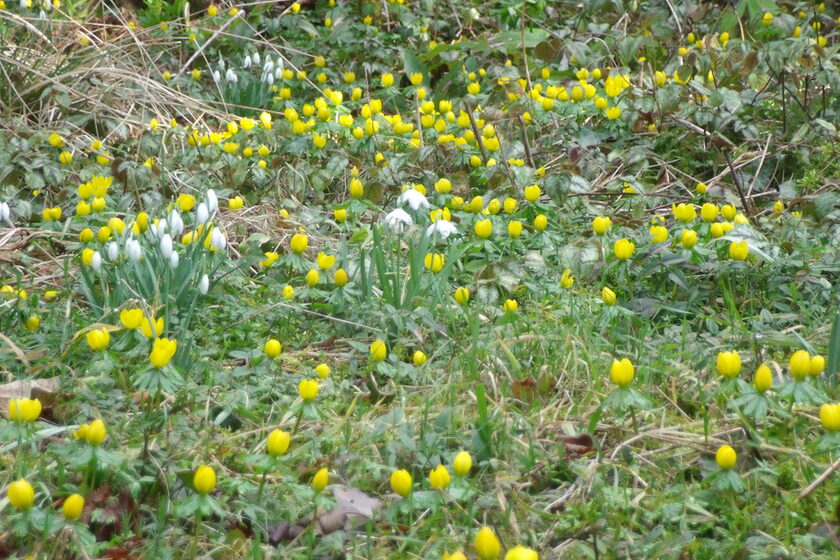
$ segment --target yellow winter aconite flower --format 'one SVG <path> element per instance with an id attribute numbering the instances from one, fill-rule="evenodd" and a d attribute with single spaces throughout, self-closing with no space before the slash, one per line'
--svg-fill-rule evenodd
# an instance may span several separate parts
<path id="1" fill-rule="evenodd" d="M 103 443 L 107 437 L 107 430 L 104 422 L 100 419 L 96 419 L 88 425 L 85 436 L 86 441 L 92 446 L 97 447 Z"/>
<path id="2" fill-rule="evenodd" d="M 288 300 L 292 300 L 294 297 L 295 290 L 292 286 L 288 284 L 284 286 L 282 293 L 284 299 Z"/>
<path id="3" fill-rule="evenodd" d="M 621 115 L 621 110 L 618 106 L 614 106 L 609 108 L 604 111 L 606 117 L 610 120 L 614 120 L 618 119 Z"/>
<path id="4" fill-rule="evenodd" d="M 633 380 L 635 371 L 633 363 L 628 358 L 623 358 L 620 360 L 613 360 L 610 369 L 610 378 L 613 383 L 622 388 L 627 387 Z"/>
<path id="5" fill-rule="evenodd" d="M 215 488 L 217 483 L 217 479 L 215 471 L 211 466 L 204 465 L 197 468 L 193 477 L 193 486 L 197 493 L 203 496 L 212 492 Z"/>
<path id="6" fill-rule="evenodd" d="M 460 451 L 453 460 L 453 471 L 456 476 L 462 477 L 467 475 L 471 471 L 472 465 L 472 458 L 468 451 Z"/>
<path id="7" fill-rule="evenodd" d="M 449 486 L 451 478 L 447 469 L 443 465 L 439 465 L 433 470 L 429 472 L 429 479 L 430 485 L 435 489 L 442 490 Z"/>
<path id="8" fill-rule="evenodd" d="M 164 324 L 164 320 L 162 317 L 157 319 L 146 319 L 144 318 L 140 325 L 141 331 L 146 338 L 156 338 L 163 334 Z"/>
<path id="9" fill-rule="evenodd" d="M 668 229 L 663 226 L 659 225 L 654 225 L 650 227 L 649 233 L 651 237 L 651 239 L 654 243 L 660 243 L 666 241 L 669 235 Z"/>
<path id="10" fill-rule="evenodd" d="M 40 325 L 40 318 L 36 315 L 30 315 L 25 321 L 25 325 L 27 329 L 32 332 L 37 331 Z"/>
<path id="11" fill-rule="evenodd" d="M 422 350 L 416 350 L 412 356 L 412 361 L 415 366 L 418 367 L 422 366 L 427 360 L 427 356 Z"/>
<path id="12" fill-rule="evenodd" d="M 81 515 L 84 509 L 85 501 L 83 497 L 77 493 L 66 498 L 62 506 L 62 515 L 66 520 L 71 521 L 78 519 Z"/>
<path id="13" fill-rule="evenodd" d="M 532 202 L 536 202 L 540 198 L 541 194 L 541 189 L 537 184 L 528 186 L 524 190 L 524 196 L 527 201 Z"/>
<path id="14" fill-rule="evenodd" d="M 50 208 L 44 208 L 42 212 L 42 217 L 45 222 L 54 221 L 60 220 L 62 213 L 62 209 L 59 207 L 54 207 Z"/>
<path id="15" fill-rule="evenodd" d="M 482 239 L 486 239 L 490 237 L 492 233 L 493 227 L 491 219 L 485 219 L 479 221 L 475 223 L 474 229 L 475 233 L 478 237 Z"/>
<path id="16" fill-rule="evenodd" d="M 702 219 L 706 222 L 713 222 L 718 216 L 719 212 L 718 208 L 715 204 L 709 203 L 704 203 L 701 208 L 701 215 Z"/>
<path id="17" fill-rule="evenodd" d="M 88 345 L 92 350 L 99 351 L 106 349 L 108 347 L 110 340 L 110 335 L 108 330 L 104 328 L 92 329 L 86 333 L 86 341 Z"/>
<path id="18" fill-rule="evenodd" d="M 801 381 L 810 375 L 811 361 L 811 355 L 805 350 L 799 350 L 793 353 L 789 361 L 789 373 L 796 381 Z"/>
<path id="19" fill-rule="evenodd" d="M 159 338 L 154 341 L 152 350 L 150 354 L 150 362 L 154 367 L 159 369 L 162 368 L 168 364 L 177 351 L 177 340 L 173 339 L 171 341 L 167 338 Z"/>
<path id="20" fill-rule="evenodd" d="M 297 233 L 291 238 L 290 243 L 290 247 L 293 252 L 297 254 L 301 254 L 308 248 L 309 242 L 308 238 L 305 234 Z"/>
<path id="21" fill-rule="evenodd" d="M 427 253 L 424 258 L 424 265 L 426 269 L 434 273 L 438 273 L 443 269 L 445 262 L 445 256 L 440 253 Z"/>
<path id="22" fill-rule="evenodd" d="M 73 154 L 67 151 L 64 151 L 59 154 L 59 162 L 65 165 L 69 165 L 73 160 Z"/>
<path id="23" fill-rule="evenodd" d="M 261 268 L 266 269 L 270 268 L 279 258 L 279 254 L 275 252 L 265 252 L 264 255 L 266 258 L 260 262 Z"/>
<path id="24" fill-rule="evenodd" d="M 282 344 L 278 340 L 274 339 L 269 339 L 264 345 L 263 352 L 268 358 L 273 359 L 279 356 L 282 351 Z"/>
<path id="25" fill-rule="evenodd" d="M 693 230 L 683 230 L 680 239 L 683 246 L 689 249 L 696 245 L 698 239 L 697 232 Z"/>
<path id="26" fill-rule="evenodd" d="M 733 260 L 744 261 L 749 254 L 749 247 L 746 241 L 735 241 L 730 244 L 729 249 L 729 255 Z"/>
<path id="27" fill-rule="evenodd" d="M 349 279 L 347 272 L 342 268 L 338 268 L 335 273 L 333 280 L 336 286 L 340 288 L 345 286 L 348 283 Z"/>
<path id="28" fill-rule="evenodd" d="M 20 398 L 10 399 L 8 403 L 8 411 L 9 419 L 15 422 L 21 423 L 30 422 L 35 422 L 39 417 L 42 410 L 42 406 L 39 399 Z"/>
<path id="29" fill-rule="evenodd" d="M 716 369 L 721 375 L 727 378 L 734 378 L 741 372 L 741 360 L 739 354 L 733 350 L 718 353 L 716 360 Z"/>
<path id="30" fill-rule="evenodd" d="M 840 430 L 840 404 L 832 404 L 826 403 L 821 406 L 819 412 L 820 421 L 825 430 L 832 433 Z"/>
<path id="31" fill-rule="evenodd" d="M 753 383 L 756 390 L 760 393 L 764 393 L 772 387 L 772 373 L 769 367 L 763 364 L 757 368 L 754 378 Z"/>
<path id="32" fill-rule="evenodd" d="M 547 218 L 544 214 L 540 214 L 534 217 L 533 226 L 537 232 L 542 232 L 546 229 L 548 224 Z"/>
<path id="33" fill-rule="evenodd" d="M 343 208 L 337 208 L 333 210 L 333 214 L 334 220 L 338 223 L 344 223 L 347 218 L 347 210 Z"/>
<path id="34" fill-rule="evenodd" d="M 715 457 L 716 462 L 722 471 L 727 471 L 733 468 L 737 461 L 737 454 L 731 446 L 724 444 L 717 451 Z"/>
<path id="35" fill-rule="evenodd" d="M 601 294 L 602 300 L 607 306 L 615 306 L 617 299 L 616 293 L 610 288 L 606 286 L 602 288 Z"/>
<path id="36" fill-rule="evenodd" d="M 812 376 L 818 376 L 822 373 L 825 368 L 825 358 L 820 355 L 815 355 L 811 357 L 809 374 Z"/>
<path id="37" fill-rule="evenodd" d="M 735 207 L 729 204 L 726 204 L 721 207 L 720 211 L 722 216 L 727 220 L 731 221 L 735 218 L 737 211 Z"/>
<path id="38" fill-rule="evenodd" d="M 539 554 L 532 549 L 519 545 L 508 550 L 503 560 L 539 560 Z"/>
<path id="39" fill-rule="evenodd" d="M 372 342 L 369 349 L 370 360 L 374 362 L 380 362 L 385 360 L 387 356 L 388 352 L 387 346 L 384 341 L 377 339 Z"/>
<path id="40" fill-rule="evenodd" d="M 464 287 L 458 287 L 454 293 L 454 300 L 461 305 L 465 305 L 469 302 L 470 296 L 470 292 L 468 288 Z"/>
<path id="41" fill-rule="evenodd" d="M 313 401 L 317 395 L 319 390 L 319 385 L 317 380 L 308 380 L 304 379 L 299 382 L 298 390 L 299 394 L 304 401 L 309 402 Z"/>
<path id="42" fill-rule="evenodd" d="M 64 140 L 62 139 L 60 135 L 56 133 L 52 133 L 48 138 L 48 141 L 50 145 L 56 148 L 62 148 L 65 144 Z"/>
<path id="43" fill-rule="evenodd" d="M 672 211 L 675 217 L 681 222 L 687 223 L 693 221 L 697 215 L 695 207 L 691 204 L 680 203 L 680 204 L 672 207 Z"/>
<path id="44" fill-rule="evenodd" d="M 232 210 L 237 210 L 243 208 L 244 204 L 244 201 L 241 196 L 238 195 L 228 200 L 228 208 Z"/>
<path id="45" fill-rule="evenodd" d="M 329 473 L 327 468 L 320 468 L 314 476 L 312 480 L 312 486 L 315 492 L 318 493 L 322 492 L 326 487 L 329 481 Z"/>
<path id="46" fill-rule="evenodd" d="M 326 271 L 333 267 L 335 263 L 335 256 L 331 255 L 328 255 L 322 251 L 317 256 L 316 260 L 318 265 L 320 269 Z"/>
<path id="47" fill-rule="evenodd" d="M 623 238 L 616 241 L 613 248 L 613 251 L 616 257 L 620 260 L 626 260 L 632 257 L 635 249 L 635 245 L 630 241 Z"/>
<path id="48" fill-rule="evenodd" d="M 563 289 L 567 289 L 571 288 L 574 282 L 574 278 L 572 274 L 570 269 L 565 269 L 561 276 L 560 284 Z"/>
<path id="49" fill-rule="evenodd" d="M 423 79 L 423 74 L 421 73 L 412 73 L 409 77 L 410 81 L 413 86 L 418 86 L 422 83 Z"/>
<path id="50" fill-rule="evenodd" d="M 762 24 L 766 26 L 768 26 L 772 24 L 774 18 L 773 14 L 769 12 L 765 12 L 762 17 Z"/>
<path id="51" fill-rule="evenodd" d="M 34 490 L 30 484 L 25 479 L 21 478 L 11 483 L 8 488 L 7 493 L 9 503 L 19 510 L 26 511 L 30 509 L 34 502 Z"/>
<path id="52" fill-rule="evenodd" d="M 592 226 L 594 233 L 598 235 L 602 235 L 611 228 L 611 221 L 609 217 L 598 216 L 593 219 Z"/>
<path id="53" fill-rule="evenodd" d="M 503 312 L 517 312 L 519 305 L 517 300 L 513 299 L 507 299 L 503 305 Z"/>
<path id="54" fill-rule="evenodd" d="M 478 557 L 482 560 L 497 560 L 501 551 L 501 544 L 493 529 L 489 527 L 482 527 L 477 534 L 474 542 L 474 546 Z"/>
<path id="55" fill-rule="evenodd" d="M 326 363 L 322 363 L 317 366 L 314 369 L 319 378 L 323 379 L 328 378 L 331 373 L 331 369 Z"/>
<path id="56" fill-rule="evenodd" d="M 142 309 L 136 308 L 132 309 L 126 309 L 121 311 L 120 316 L 120 321 L 125 328 L 132 330 L 139 328 L 145 318 Z"/>
<path id="57" fill-rule="evenodd" d="M 409 472 L 404 469 L 400 469 L 393 472 L 390 477 L 390 484 L 393 491 L 397 494 L 403 497 L 407 497 L 411 493 L 412 485 L 412 478 Z"/>

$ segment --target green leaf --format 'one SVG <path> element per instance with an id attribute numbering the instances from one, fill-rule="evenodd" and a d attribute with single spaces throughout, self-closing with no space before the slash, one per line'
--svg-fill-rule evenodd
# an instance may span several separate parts
<path id="1" fill-rule="evenodd" d="M 836 312 L 828 346 L 828 356 L 826 374 L 828 380 L 832 387 L 836 386 L 837 382 L 837 375 L 840 370 L 840 312 Z"/>

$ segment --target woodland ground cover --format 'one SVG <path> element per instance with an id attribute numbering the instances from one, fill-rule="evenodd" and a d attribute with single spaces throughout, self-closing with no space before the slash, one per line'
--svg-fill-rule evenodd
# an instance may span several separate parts
<path id="1" fill-rule="evenodd" d="M 837 8 L 812 1 L 668 2 L 416 1 L 194 3 L 154 0 L 127 5 L 87 0 L 0 0 L 0 476 L 0 555 L 15 558 L 421 558 L 530 560 L 540 558 L 837 558 L 840 396 L 840 227 Z"/>

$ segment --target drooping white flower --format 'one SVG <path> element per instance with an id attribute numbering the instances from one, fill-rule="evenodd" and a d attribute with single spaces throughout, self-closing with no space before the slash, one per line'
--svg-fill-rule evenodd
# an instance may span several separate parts
<path id="1" fill-rule="evenodd" d="M 4 201 L 5 202 L 0 202 L 0 222 L 9 222 L 11 215 L 11 211 L 10 207 L 8 203 Z"/>
<path id="2" fill-rule="evenodd" d="M 255 65 L 259 65 L 261 62 L 261 58 L 259 53 L 257 52 L 256 51 L 253 55 L 253 62 Z"/>
<path id="3" fill-rule="evenodd" d="M 238 78 L 235 72 L 230 68 L 228 68 L 226 72 L 226 80 L 231 83 L 236 83 L 238 82 Z"/>
<path id="4" fill-rule="evenodd" d="M 171 236 L 168 234 L 164 234 L 160 242 L 160 247 L 161 253 L 163 257 L 168 259 L 171 255 L 173 250 L 173 245 Z"/>
<path id="5" fill-rule="evenodd" d="M 169 230 L 172 236 L 177 236 L 181 234 L 184 230 L 184 223 L 182 218 L 180 214 L 177 210 L 172 210 L 167 219 Z"/>
<path id="6" fill-rule="evenodd" d="M 179 255 L 177 251 L 173 251 L 169 258 L 170 265 L 173 270 L 177 269 L 177 268 L 179 264 Z"/>
<path id="7" fill-rule="evenodd" d="M 216 194 L 213 189 L 208 189 L 206 194 L 207 204 L 208 211 L 211 213 L 215 213 L 218 208 L 218 199 Z"/>
<path id="8" fill-rule="evenodd" d="M 223 57 L 220 57 L 218 61 L 218 65 L 221 70 L 225 70 L 226 66 L 225 61 Z"/>
<path id="9" fill-rule="evenodd" d="M 102 267 L 102 258 L 100 253 L 97 250 L 93 255 L 91 265 L 96 272 L 100 272 Z"/>
<path id="10" fill-rule="evenodd" d="M 428 201 L 425 195 L 415 189 L 411 188 L 403 192 L 398 199 L 399 204 L 407 203 L 413 210 L 428 209 L 429 205 Z"/>
<path id="11" fill-rule="evenodd" d="M 214 228 L 211 234 L 211 240 L 210 242 L 211 246 L 220 251 L 225 249 L 226 245 L 226 238 L 224 234 L 218 229 Z"/>
<path id="12" fill-rule="evenodd" d="M 199 291 L 202 295 L 206 295 L 209 290 L 209 278 L 207 274 L 204 274 L 201 278 L 199 282 Z"/>
<path id="13" fill-rule="evenodd" d="M 119 256 L 119 248 L 116 242 L 112 241 L 107 244 L 106 249 L 108 257 L 108 260 L 112 261 L 112 262 L 117 260 Z"/>
<path id="14" fill-rule="evenodd" d="M 252 61 L 250 55 L 246 55 L 243 61 L 243 69 L 248 69 L 252 66 Z"/>
<path id="15" fill-rule="evenodd" d="M 134 262 L 138 262 L 142 255 L 142 248 L 138 240 L 133 239 L 129 239 L 126 243 L 125 251 L 127 256 L 130 261 Z"/>
<path id="16" fill-rule="evenodd" d="M 148 230 L 152 236 L 156 239 L 161 239 L 167 230 L 168 226 L 166 219 L 160 219 L 157 224 L 151 224 Z"/>
<path id="17" fill-rule="evenodd" d="M 196 213 L 196 223 L 202 225 L 208 221 L 209 217 L 209 211 L 207 206 L 203 201 L 197 206 Z"/>
<path id="18" fill-rule="evenodd" d="M 443 219 L 439 219 L 428 227 L 425 232 L 427 236 L 437 235 L 440 239 L 446 239 L 451 235 L 457 233 L 457 228 L 454 223 Z"/>
<path id="19" fill-rule="evenodd" d="M 385 217 L 384 221 L 389 230 L 396 233 L 401 233 L 403 232 L 413 225 L 413 220 L 410 215 L 400 208 L 398 208 L 393 210 L 388 214 Z"/>
<path id="20" fill-rule="evenodd" d="M 221 75 L 220 71 L 216 70 L 212 72 L 213 79 L 215 83 L 219 83 L 221 79 Z"/>

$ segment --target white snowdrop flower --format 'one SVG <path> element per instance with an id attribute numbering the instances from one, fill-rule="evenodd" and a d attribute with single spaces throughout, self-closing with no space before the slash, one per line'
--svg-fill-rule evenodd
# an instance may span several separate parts
<path id="1" fill-rule="evenodd" d="M 233 70 L 229 68 L 226 73 L 226 80 L 231 83 L 237 83 L 238 79 L 237 75 L 233 72 Z"/>
<path id="2" fill-rule="evenodd" d="M 421 209 L 429 209 L 429 204 L 425 195 L 415 189 L 411 188 L 403 192 L 398 199 L 398 204 L 407 203 L 413 210 L 417 211 Z"/>
<path id="3" fill-rule="evenodd" d="M 217 70 L 212 72 L 212 77 L 213 75 L 214 82 L 219 83 L 221 79 L 221 75 L 219 71 Z"/>
<path id="4" fill-rule="evenodd" d="M 20 0 L 19 5 L 19 6 L 21 10 L 25 10 L 27 7 L 27 1 L 25 0 Z"/>
<path id="5" fill-rule="evenodd" d="M 209 290 L 209 278 L 207 274 L 204 274 L 201 278 L 198 285 L 199 291 L 202 295 L 206 295 Z"/>
<path id="6" fill-rule="evenodd" d="M 173 251 L 173 245 L 171 236 L 168 234 L 164 234 L 160 242 L 160 247 L 161 253 L 163 257 L 169 259 Z"/>
<path id="7" fill-rule="evenodd" d="M 252 61 L 250 55 L 246 55 L 243 61 L 243 69 L 248 69 L 252 66 Z"/>
<path id="8" fill-rule="evenodd" d="M 133 262 L 137 262 L 140 260 L 142 253 L 142 249 L 140 244 L 138 240 L 133 239 L 129 239 L 126 243 L 126 247 L 125 251 L 127 256 L 129 260 Z"/>
<path id="9" fill-rule="evenodd" d="M 155 239 L 161 239 L 167 230 L 168 226 L 166 219 L 162 219 L 158 221 L 157 225 L 152 224 L 148 230 Z"/>
<path id="10" fill-rule="evenodd" d="M 281 72 L 284 67 L 284 61 L 282 57 L 283 56 L 277 56 L 275 63 L 275 65 L 281 70 Z"/>
<path id="11" fill-rule="evenodd" d="M 184 223 L 179 212 L 176 210 L 172 210 L 167 220 L 169 226 L 169 230 L 172 236 L 177 236 L 181 234 L 184 230 Z"/>
<path id="12" fill-rule="evenodd" d="M 196 213 L 196 223 L 203 225 L 208 221 L 209 217 L 209 211 L 207 205 L 203 201 L 197 206 Z"/>
<path id="13" fill-rule="evenodd" d="M 275 69 L 274 74 L 275 79 L 279 79 L 282 78 L 283 69 L 282 66 L 279 66 Z"/>
<path id="14" fill-rule="evenodd" d="M 263 72 L 268 73 L 270 73 L 274 71 L 274 62 L 269 58 L 267 58 L 264 65 L 263 66 Z"/>
<path id="15" fill-rule="evenodd" d="M 214 228 L 211 234 L 211 246 L 220 251 L 224 250 L 226 246 L 226 238 L 224 234 L 218 229 Z"/>
<path id="16" fill-rule="evenodd" d="M 396 233 L 401 233 L 403 232 L 413 225 L 413 221 L 410 215 L 400 208 L 395 209 L 385 216 L 385 223 L 389 230 Z"/>
<path id="17" fill-rule="evenodd" d="M 41 8 L 39 15 L 39 19 L 44 20 L 48 19 L 47 18 L 45 11 L 42 9 Z"/>
<path id="18" fill-rule="evenodd" d="M 208 189 L 206 194 L 207 204 L 208 211 L 212 214 L 218 209 L 218 199 L 216 194 L 213 189 Z"/>
<path id="19" fill-rule="evenodd" d="M 102 259 L 101 255 L 98 251 L 93 254 L 91 265 L 96 272 L 100 272 L 102 268 Z"/>
<path id="20" fill-rule="evenodd" d="M 273 85 L 273 84 L 275 80 L 274 75 L 270 73 L 264 75 L 264 82 L 269 85 Z"/>
<path id="21" fill-rule="evenodd" d="M 260 65 L 261 63 L 261 58 L 259 53 L 257 52 L 256 51 L 253 55 L 253 63 L 256 65 Z"/>
<path id="22" fill-rule="evenodd" d="M 0 202 L 0 222 L 9 222 L 11 215 L 11 211 L 10 207 L 8 203 L 4 201 L 5 202 Z"/>
<path id="23" fill-rule="evenodd" d="M 451 234 L 456 234 L 458 230 L 454 223 L 443 219 L 439 219 L 428 227 L 425 232 L 427 236 L 436 235 L 442 239 L 447 239 Z"/>
<path id="24" fill-rule="evenodd" d="M 116 242 L 112 241 L 107 244 L 106 249 L 108 257 L 108 260 L 112 261 L 112 262 L 117 260 L 119 256 L 119 248 Z"/>
<path id="25" fill-rule="evenodd" d="M 225 70 L 226 66 L 225 61 L 223 57 L 220 57 L 218 61 L 218 65 L 221 70 Z"/>
<path id="26" fill-rule="evenodd" d="M 177 268 L 179 264 L 179 255 L 177 251 L 173 251 L 169 258 L 170 265 L 173 270 L 177 269 Z"/>

